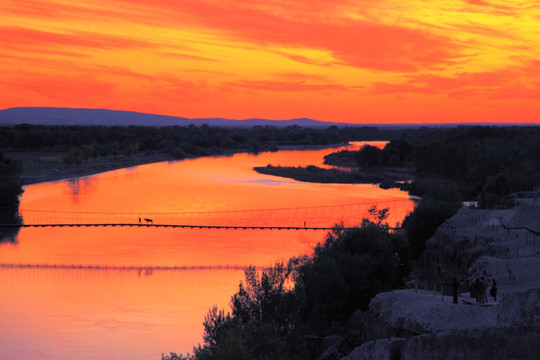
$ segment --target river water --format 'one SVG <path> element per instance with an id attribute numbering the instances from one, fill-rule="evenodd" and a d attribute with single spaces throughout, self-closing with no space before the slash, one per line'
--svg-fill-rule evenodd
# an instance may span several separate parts
<path id="1" fill-rule="evenodd" d="M 192 347 L 202 341 L 202 323 L 209 308 L 214 305 L 229 310 L 228 303 L 243 276 L 242 266 L 268 266 L 293 256 L 311 253 L 312 247 L 324 240 L 325 230 L 232 230 L 135 227 L 91 227 L 69 228 L 61 227 L 21 228 L 15 243 L 0 243 L 0 358 L 81 359 L 159 359 L 162 353 L 191 351 Z M 21 199 L 20 210 L 25 223 L 135 223 L 148 217 L 156 224 L 187 224 L 196 225 L 326 227 L 342 222 L 347 225 L 358 224 L 372 205 L 390 209 L 390 225 L 401 221 L 414 205 L 406 193 L 395 189 L 383 190 L 374 185 L 328 184 L 305 183 L 256 173 L 251 168 L 268 164 L 287 166 L 322 165 L 323 156 L 338 149 L 280 151 L 255 155 L 246 154 L 151 164 L 74 179 L 26 186 Z M 358 148 L 362 142 L 342 148 Z M 370 143 L 382 147 L 383 142 Z"/>

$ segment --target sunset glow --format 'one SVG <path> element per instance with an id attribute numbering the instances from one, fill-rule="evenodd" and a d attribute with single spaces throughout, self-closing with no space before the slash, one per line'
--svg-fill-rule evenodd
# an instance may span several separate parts
<path id="1" fill-rule="evenodd" d="M 79 0 L 5 0 L 0 5 L 0 69 L 0 107 L 37 106 L 100 108 L 135 111 L 195 118 L 205 117 L 286 119 L 304 117 L 327 121 L 359 123 L 517 122 L 540 122 L 540 6 L 533 0 L 445 0 L 432 2 L 419 0 L 309 1 L 256 0 L 247 2 L 235 0 Z"/>

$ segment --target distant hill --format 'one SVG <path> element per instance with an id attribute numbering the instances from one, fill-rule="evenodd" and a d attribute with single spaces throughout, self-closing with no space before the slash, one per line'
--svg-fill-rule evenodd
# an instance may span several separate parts
<path id="1" fill-rule="evenodd" d="M 241 120 L 218 118 L 189 118 L 125 111 L 97 109 L 58 108 L 50 107 L 18 107 L 0 110 L 0 125 L 30 124 L 35 125 L 89 125 L 122 126 L 134 125 L 139 126 L 187 126 L 191 124 L 199 126 L 205 124 L 222 127 L 236 127 L 271 126 L 282 127 L 297 125 L 302 127 L 323 128 L 334 125 L 339 127 L 356 126 L 365 126 L 392 129 L 412 129 L 422 127 L 453 127 L 461 125 L 508 126 L 518 125 L 523 126 L 529 125 L 538 126 L 539 123 L 518 124 L 512 123 L 441 123 L 419 124 L 412 123 L 382 124 L 356 124 L 319 121 L 307 118 L 301 118 L 286 120 L 273 120 L 256 118 Z"/>
<path id="2" fill-rule="evenodd" d="M 293 125 L 304 127 L 328 127 L 333 125 L 340 126 L 354 126 L 354 124 L 332 123 L 303 118 L 287 120 L 278 120 L 256 119 L 237 120 L 220 118 L 198 118 L 194 119 L 179 117 L 142 113 L 129 111 L 121 111 L 101 109 L 85 109 L 38 107 L 19 107 L 0 110 L 0 125 L 32 124 L 37 125 L 89 125 L 122 126 L 136 125 L 141 126 L 187 126 L 191 124 L 199 126 L 205 124 L 224 127 L 250 127 L 258 125 L 263 126 L 268 125 L 282 127 Z"/>

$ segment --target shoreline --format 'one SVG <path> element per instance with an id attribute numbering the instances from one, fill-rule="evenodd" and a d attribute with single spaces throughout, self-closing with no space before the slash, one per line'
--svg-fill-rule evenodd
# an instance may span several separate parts
<path id="1" fill-rule="evenodd" d="M 254 167 L 253 170 L 261 174 L 285 178 L 303 182 L 320 183 L 349 184 L 373 184 L 378 186 L 383 189 L 397 188 L 403 190 L 406 186 L 414 177 L 414 173 L 410 169 L 385 167 L 386 168 L 373 168 L 363 169 L 357 168 L 356 171 L 345 171 L 338 168 L 322 168 L 312 165 L 306 167 L 274 166 L 270 165 Z"/>
<path id="2" fill-rule="evenodd" d="M 187 157 L 183 159 L 177 159 L 172 155 L 163 153 L 157 154 L 138 154 L 128 157 L 124 155 L 120 155 L 115 157 L 98 158 L 94 160 L 89 160 L 77 167 L 65 165 L 62 160 L 63 153 L 51 152 L 37 152 L 7 151 L 3 152 L 10 157 L 21 162 L 23 166 L 23 170 L 21 175 L 21 179 L 23 186 L 41 183 L 52 182 L 66 180 L 94 175 L 110 171 L 123 169 L 136 166 L 162 162 L 167 161 L 179 161 L 214 156 L 230 156 L 235 154 L 248 152 L 247 149 L 239 149 L 226 152 L 222 154 L 215 154 Z M 326 148 L 339 148 L 348 144 L 330 144 L 328 145 L 282 145 L 277 147 L 279 151 L 314 150 Z M 268 150 L 260 152 L 267 152 Z"/>
<path id="3" fill-rule="evenodd" d="M 23 173 L 21 177 L 23 186 L 56 181 L 66 180 L 94 175 L 110 171 L 123 169 L 136 166 L 167 161 L 172 161 L 177 160 L 172 155 L 162 154 L 154 154 L 150 155 L 137 155 L 129 157 L 121 156 L 114 159 L 105 158 L 94 161 L 90 159 L 87 164 L 83 164 L 78 167 L 68 167 L 60 169 L 56 168 L 43 172 L 39 172 L 25 173 L 23 168 Z"/>

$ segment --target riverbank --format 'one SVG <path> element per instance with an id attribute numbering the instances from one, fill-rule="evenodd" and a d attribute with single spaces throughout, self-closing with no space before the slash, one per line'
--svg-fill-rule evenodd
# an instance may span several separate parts
<path id="1" fill-rule="evenodd" d="M 22 167 L 21 179 L 24 186 L 25 185 L 55 181 L 78 177 L 82 177 L 124 168 L 158 162 L 175 160 L 172 155 L 164 154 L 138 154 L 130 156 L 120 155 L 113 157 L 100 157 L 96 159 L 91 159 L 78 166 L 70 166 L 64 163 L 63 158 L 66 153 L 52 152 L 5 152 L 6 156 L 21 163 Z"/>

